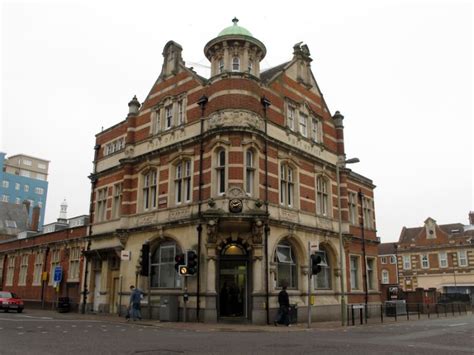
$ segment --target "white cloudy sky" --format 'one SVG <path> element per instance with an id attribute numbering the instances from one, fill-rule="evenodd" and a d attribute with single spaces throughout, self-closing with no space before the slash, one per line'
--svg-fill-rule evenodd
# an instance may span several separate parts
<path id="1" fill-rule="evenodd" d="M 46 218 L 47 224 L 57 218 L 61 201 L 66 198 L 69 204 L 68 216 L 88 214 L 90 191 L 88 175 L 92 170 L 94 134 L 126 118 L 128 101 L 136 94 L 142 101 L 161 71 L 163 46 L 170 39 L 182 44 L 184 60 L 205 76 L 203 47 L 237 16 L 242 24 L 267 46 L 267 55 L 262 64 L 263 68 L 272 67 L 292 58 L 292 45 L 302 40 L 309 45 L 313 59 L 312 68 L 331 111 L 340 110 L 345 116 L 346 157 L 357 157 L 362 161 L 351 168 L 373 180 L 376 185 L 376 210 L 379 235 L 384 242 L 397 240 L 402 226 L 420 226 L 429 215 L 440 223 L 467 222 L 467 213 L 473 208 L 472 29 L 473 8 L 470 1 L 382 1 L 241 1 L 224 3 L 216 1 L 162 1 L 41 1 L 3 0 L 1 8 L 1 150 L 9 155 L 23 153 L 51 160 Z"/>

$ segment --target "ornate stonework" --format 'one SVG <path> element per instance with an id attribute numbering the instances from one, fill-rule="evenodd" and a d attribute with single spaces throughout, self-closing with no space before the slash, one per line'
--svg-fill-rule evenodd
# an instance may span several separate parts
<path id="1" fill-rule="evenodd" d="M 223 127 L 232 126 L 245 127 L 249 127 L 259 129 L 263 129 L 263 119 L 254 113 L 249 111 L 235 110 L 227 110 L 214 113 L 209 117 L 208 124 L 208 129 L 218 128 Z"/>
<path id="2" fill-rule="evenodd" d="M 216 243 L 217 241 L 217 234 L 218 220 L 216 219 L 212 219 L 207 222 L 207 236 L 208 234 L 207 241 L 209 243 Z"/>

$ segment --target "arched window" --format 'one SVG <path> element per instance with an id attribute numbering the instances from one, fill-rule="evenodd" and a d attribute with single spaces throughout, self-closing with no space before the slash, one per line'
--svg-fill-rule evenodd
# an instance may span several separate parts
<path id="1" fill-rule="evenodd" d="M 151 287 L 162 288 L 177 288 L 181 287 L 181 280 L 174 267 L 176 254 L 181 253 L 175 242 L 170 242 L 161 243 L 154 251 L 151 256 Z"/>
<path id="2" fill-rule="evenodd" d="M 192 198 L 191 175 L 191 160 L 181 160 L 175 167 L 175 200 L 177 204 L 185 203 L 190 202 Z"/>
<path id="3" fill-rule="evenodd" d="M 217 188 L 217 193 L 220 195 L 224 194 L 226 190 L 226 153 L 224 149 L 220 149 L 219 151 L 218 149 L 216 156 L 217 162 L 216 166 Z"/>
<path id="4" fill-rule="evenodd" d="M 224 61 L 225 60 L 221 59 L 219 61 L 219 73 L 223 73 L 224 71 Z"/>
<path id="5" fill-rule="evenodd" d="M 389 284 L 389 274 L 388 270 L 384 270 L 386 269 L 382 270 L 382 279 L 381 283 L 384 284 Z"/>
<path id="6" fill-rule="evenodd" d="M 287 164 L 282 163 L 280 167 L 280 203 L 285 206 L 293 207 L 294 201 L 294 169 Z"/>
<path id="7" fill-rule="evenodd" d="M 237 72 L 240 71 L 240 58 L 238 57 L 233 57 L 232 62 L 232 70 L 233 72 Z"/>
<path id="8" fill-rule="evenodd" d="M 289 288 L 297 288 L 297 264 L 293 248 L 291 244 L 285 241 L 284 241 L 277 245 L 275 256 L 275 261 L 277 264 L 277 287 L 281 287 L 285 285 Z"/>
<path id="9" fill-rule="evenodd" d="M 143 180 L 142 196 L 143 204 L 143 210 L 148 210 L 152 208 L 157 208 L 157 170 L 152 170 L 144 175 Z"/>
<path id="10" fill-rule="evenodd" d="M 245 162 L 246 170 L 246 179 L 245 183 L 246 193 L 249 195 L 253 195 L 254 193 L 255 168 L 254 156 L 254 152 L 250 149 L 246 151 L 246 158 Z"/>
<path id="11" fill-rule="evenodd" d="M 332 287 L 331 269 L 331 265 L 329 257 L 327 252 L 324 246 L 320 246 L 320 250 L 315 253 L 321 257 L 321 263 L 319 264 L 321 267 L 321 272 L 316 275 L 315 282 L 315 289 L 331 289 Z"/>
<path id="12" fill-rule="evenodd" d="M 329 214 L 329 185 L 328 181 L 325 177 L 321 176 L 317 176 L 317 212 L 319 215 L 328 216 Z"/>

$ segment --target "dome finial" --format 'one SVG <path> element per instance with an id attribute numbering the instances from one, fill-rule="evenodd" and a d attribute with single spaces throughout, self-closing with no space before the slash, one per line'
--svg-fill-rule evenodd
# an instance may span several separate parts
<path id="1" fill-rule="evenodd" d="M 237 26 L 237 24 L 239 21 L 235 16 L 232 20 L 232 21 L 234 24 L 234 26 Z"/>

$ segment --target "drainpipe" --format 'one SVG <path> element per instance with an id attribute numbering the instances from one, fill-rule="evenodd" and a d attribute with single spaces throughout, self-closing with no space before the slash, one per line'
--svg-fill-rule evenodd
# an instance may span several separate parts
<path id="1" fill-rule="evenodd" d="M 197 281 L 197 294 L 196 317 L 196 321 L 199 322 L 200 320 L 200 275 L 201 253 L 202 229 L 202 211 L 201 207 L 202 203 L 202 189 L 203 183 L 202 179 L 203 173 L 203 164 L 204 144 L 203 140 L 204 126 L 204 117 L 205 107 L 209 99 L 204 95 L 197 101 L 201 109 L 200 128 L 200 147 L 199 170 L 199 177 L 198 200 L 198 213 L 199 223 L 197 228 L 198 234 L 198 248 L 197 252 L 198 256 Z"/>
<path id="2" fill-rule="evenodd" d="M 97 181 L 96 171 L 97 171 L 96 167 L 99 149 L 101 145 L 97 144 L 94 147 L 94 160 L 93 173 L 89 177 L 91 181 L 91 193 L 89 213 L 89 227 L 87 243 L 86 252 L 90 251 L 91 245 L 92 230 L 93 220 L 94 207 L 93 196 Z M 83 289 L 83 300 L 81 312 L 83 314 L 85 314 L 87 299 L 88 290 L 87 283 L 88 275 L 89 271 L 88 267 L 89 261 L 88 262 L 87 252 L 84 255 L 85 268 L 84 272 Z"/>
<path id="3" fill-rule="evenodd" d="M 45 252 L 44 260 L 43 264 L 43 268 L 41 278 L 41 308 L 44 309 L 44 302 L 45 304 L 44 296 L 44 292 L 46 280 L 43 280 L 43 276 L 47 269 L 47 260 L 50 248 L 47 245 Z"/>
<path id="4" fill-rule="evenodd" d="M 265 265 L 265 296 L 266 320 L 267 324 L 270 324 L 269 313 L 269 283 L 268 266 L 269 262 L 268 257 L 268 235 L 270 230 L 269 226 L 268 187 L 268 127 L 267 110 L 271 103 L 264 95 L 261 99 L 261 103 L 263 107 L 264 117 L 264 136 L 265 138 L 264 143 L 265 165 L 265 205 L 266 217 L 267 217 L 264 229 L 264 243 Z"/>
<path id="5" fill-rule="evenodd" d="M 361 209 L 361 220 L 360 225 L 362 241 L 363 263 L 364 292 L 365 294 L 365 313 L 366 323 L 367 321 L 368 299 L 368 295 L 367 272 L 366 258 L 365 237 L 365 231 L 364 220 L 363 199 L 364 195 L 360 189 L 359 190 L 358 195 L 359 197 Z"/>

